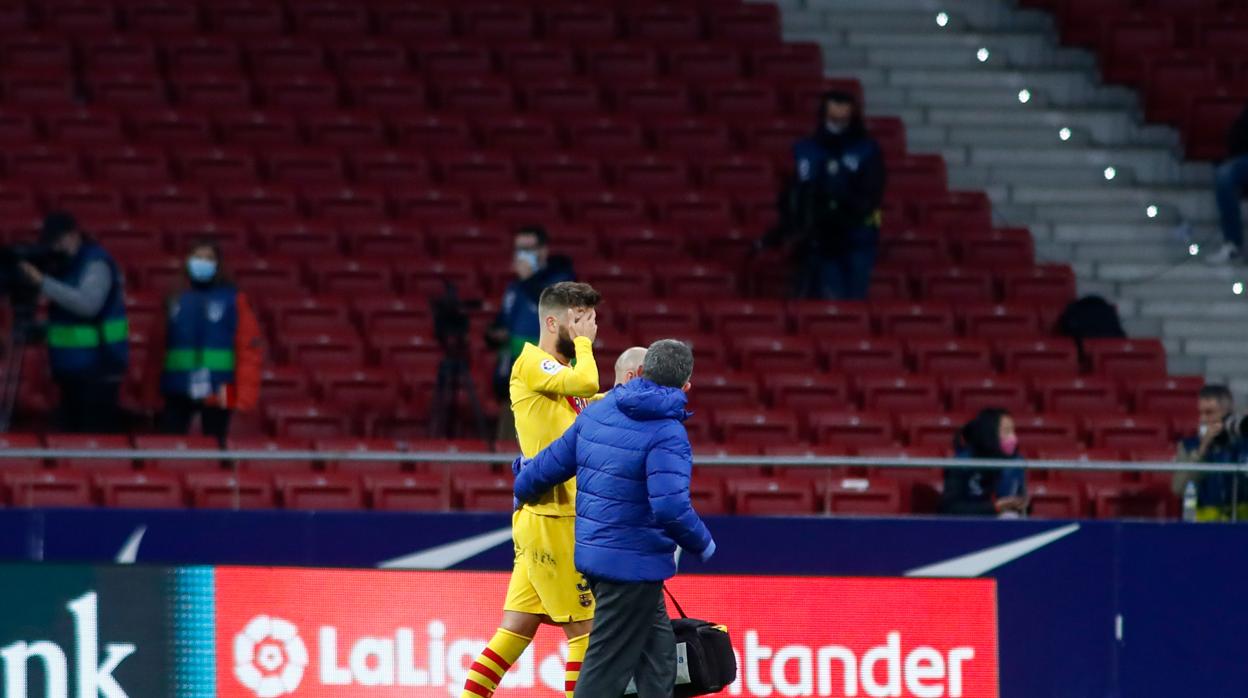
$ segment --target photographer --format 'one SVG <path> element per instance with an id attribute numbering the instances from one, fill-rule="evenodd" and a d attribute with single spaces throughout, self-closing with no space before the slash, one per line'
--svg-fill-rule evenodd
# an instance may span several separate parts
<path id="1" fill-rule="evenodd" d="M 794 145 L 795 178 L 782 194 L 779 204 L 781 223 L 758 244 L 764 248 L 791 238 L 795 241 L 799 264 L 794 294 L 800 298 L 832 300 L 866 300 L 878 250 L 881 206 L 886 177 L 883 155 L 878 143 L 867 132 L 859 104 L 853 95 L 842 91 L 829 91 L 822 96 L 816 115 L 815 133 Z"/>
<path id="2" fill-rule="evenodd" d="M 120 431 L 118 404 L 119 389 L 127 370 L 129 333 L 124 302 L 124 281 L 116 262 L 100 245 L 84 234 L 71 214 L 59 212 L 47 215 L 43 223 L 39 244 L 48 250 L 49 260 L 46 272 L 27 260 L 19 263 L 20 272 L 49 300 L 47 339 L 51 372 L 60 390 L 59 427 L 65 431 L 84 433 L 106 433 Z"/>
<path id="3" fill-rule="evenodd" d="M 1248 454 L 1242 434 L 1242 422 L 1233 416 L 1233 397 L 1228 388 L 1222 385 L 1205 385 L 1198 394 L 1199 425 L 1197 434 L 1180 441 L 1175 459 L 1177 463 L 1231 464 L 1243 462 Z M 1229 473 L 1220 474 L 1187 472 L 1175 472 L 1172 483 L 1175 494 L 1182 497 L 1189 482 L 1195 482 L 1197 499 L 1196 521 L 1231 521 L 1232 496 L 1237 476 Z M 1239 475 L 1238 496 L 1242 503 L 1248 497 L 1248 482 Z M 1248 504 L 1241 503 L 1237 519 L 1248 520 Z"/>
<path id="4" fill-rule="evenodd" d="M 549 254 L 549 235 L 541 225 L 531 225 L 519 228 L 514 239 L 513 269 L 516 277 L 509 285 L 504 294 L 499 312 L 486 334 L 487 343 L 498 351 L 498 361 L 494 378 L 494 390 L 501 406 L 497 439 L 504 441 L 515 440 L 514 420 L 510 411 L 509 386 L 512 366 L 525 344 L 537 342 L 540 328 L 538 312 L 538 301 L 543 290 L 559 282 L 576 280 L 571 261 L 563 256 Z"/>

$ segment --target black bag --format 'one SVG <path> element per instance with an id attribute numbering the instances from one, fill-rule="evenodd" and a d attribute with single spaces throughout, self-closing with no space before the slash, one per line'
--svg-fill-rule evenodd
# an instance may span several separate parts
<path id="1" fill-rule="evenodd" d="M 682 659 L 681 645 L 684 645 L 683 657 L 687 667 L 688 683 L 682 683 L 679 678 L 674 693 L 675 698 L 706 695 L 721 692 L 737 679 L 737 665 L 727 628 L 702 620 L 689 618 L 671 593 L 663 587 L 681 617 L 671 620 L 677 646 L 678 663 Z"/>
<path id="2" fill-rule="evenodd" d="M 1098 295 L 1089 295 L 1073 301 L 1067 305 L 1058 320 L 1057 327 L 1060 334 L 1072 338 L 1075 342 L 1081 358 L 1086 364 L 1089 360 L 1084 348 L 1084 340 L 1104 338 L 1125 338 L 1126 334 L 1123 328 L 1116 307 Z"/>

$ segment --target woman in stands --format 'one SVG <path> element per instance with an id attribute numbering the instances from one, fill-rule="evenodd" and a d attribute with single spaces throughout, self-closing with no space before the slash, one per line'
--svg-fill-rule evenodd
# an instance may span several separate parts
<path id="1" fill-rule="evenodd" d="M 192 245 L 186 261 L 186 282 L 184 288 L 170 296 L 167 302 L 163 338 L 158 336 L 152 346 L 164 346 L 159 384 L 164 403 L 159 425 L 162 433 L 188 434 L 195 414 L 200 416 L 202 433 L 224 443 L 233 411 L 254 409 L 258 401 L 263 351 L 259 325 L 245 295 L 238 290 L 225 272 L 219 247 L 210 241 Z"/>
<path id="2" fill-rule="evenodd" d="M 942 513 L 962 515 L 983 515 L 1020 516 L 1026 513 L 1025 473 L 1023 468 L 946 468 L 944 475 L 944 487 L 941 505 Z M 954 436 L 954 448 L 958 459 L 1018 459 L 1018 440 L 1013 419 L 1008 412 L 1002 409 L 989 408 L 983 410 Z"/>

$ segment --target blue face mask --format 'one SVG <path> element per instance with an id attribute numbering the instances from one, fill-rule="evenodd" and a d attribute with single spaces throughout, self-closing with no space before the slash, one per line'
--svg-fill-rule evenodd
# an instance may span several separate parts
<path id="1" fill-rule="evenodd" d="M 527 250 L 521 250 L 516 252 L 517 259 L 527 262 L 530 267 L 533 271 L 537 271 L 539 268 L 539 257 L 537 251 Z"/>
<path id="2" fill-rule="evenodd" d="M 187 264 L 188 273 L 193 282 L 206 283 L 211 281 L 215 278 L 217 270 L 217 262 L 213 260 L 209 260 L 196 257 L 189 258 Z"/>

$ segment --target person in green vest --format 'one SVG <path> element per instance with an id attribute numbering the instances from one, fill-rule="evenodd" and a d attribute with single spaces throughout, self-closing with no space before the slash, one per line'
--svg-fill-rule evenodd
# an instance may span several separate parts
<path id="1" fill-rule="evenodd" d="M 60 393 L 56 427 L 63 431 L 79 433 L 113 433 L 123 429 L 118 403 L 120 387 L 127 371 L 129 356 L 129 332 L 124 301 L 124 278 L 116 262 L 102 246 L 84 233 L 73 216 L 65 212 L 53 212 L 43 220 L 40 242 L 49 252 L 49 261 L 43 270 L 28 262 L 19 263 L 22 272 L 48 301 L 47 341 L 51 373 Z"/>
<path id="2" fill-rule="evenodd" d="M 251 411 L 258 403 L 263 357 L 263 345 L 258 322 L 245 295 L 237 289 L 224 268 L 218 246 L 208 241 L 192 245 L 186 260 L 186 280 L 184 288 L 170 296 L 166 304 L 164 334 L 154 346 L 162 346 L 159 388 L 165 402 L 159 425 L 163 433 L 187 434 L 194 418 L 198 413 L 202 434 L 218 439 L 224 445 L 232 415 L 236 410 Z"/>

